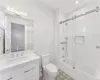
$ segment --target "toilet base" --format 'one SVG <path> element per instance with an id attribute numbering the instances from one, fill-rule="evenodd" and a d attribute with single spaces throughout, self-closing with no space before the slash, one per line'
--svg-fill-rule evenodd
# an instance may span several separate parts
<path id="1" fill-rule="evenodd" d="M 49 76 L 48 75 L 44 70 L 43 74 L 44 78 L 43 80 L 57 80 L 54 78 L 52 78 Z"/>
<path id="2" fill-rule="evenodd" d="M 55 80 L 57 79 L 48 78 L 44 78 L 44 80 Z"/>

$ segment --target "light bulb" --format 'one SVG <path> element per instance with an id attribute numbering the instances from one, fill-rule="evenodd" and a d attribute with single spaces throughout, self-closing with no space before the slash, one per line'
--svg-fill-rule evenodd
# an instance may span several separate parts
<path id="1" fill-rule="evenodd" d="M 76 1 L 76 4 L 80 3 L 78 2 L 80 1 Z"/>

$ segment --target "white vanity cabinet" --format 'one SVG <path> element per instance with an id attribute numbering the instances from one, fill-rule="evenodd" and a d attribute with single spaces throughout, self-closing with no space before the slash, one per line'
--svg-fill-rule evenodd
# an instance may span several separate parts
<path id="1" fill-rule="evenodd" d="M 24 62 L 21 64 L 19 64 L 15 66 L 9 67 L 0 71 L 0 80 L 39 80 L 39 59 L 34 59 L 36 60 L 32 60 L 30 61 Z"/>
<path id="2" fill-rule="evenodd" d="M 39 68 L 38 70 L 39 65 L 37 63 L 39 62 L 35 61 L 34 63 L 32 62 L 27 64 L 27 66 L 22 69 L 23 71 L 23 80 L 38 80 L 39 78 L 39 74 L 38 76 L 39 72 Z M 32 66 L 32 64 L 33 64 L 33 65 Z"/>

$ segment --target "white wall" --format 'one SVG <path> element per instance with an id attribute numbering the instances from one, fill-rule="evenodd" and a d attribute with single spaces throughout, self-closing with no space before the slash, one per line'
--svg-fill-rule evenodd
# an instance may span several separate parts
<path id="1" fill-rule="evenodd" d="M 0 0 L 0 6 L 7 7 L 5 6 L 9 6 L 13 8 L 14 8 L 23 12 L 26 12 L 28 15 L 28 17 L 34 20 L 34 26 L 35 36 L 34 34 L 35 38 L 34 36 L 35 42 L 35 52 L 39 54 L 40 55 L 43 53 L 49 52 L 50 50 L 50 46 L 53 39 L 53 24 L 54 20 L 53 22 L 54 18 L 53 20 L 54 17 L 53 10 L 46 5 L 43 4 L 37 0 Z"/>

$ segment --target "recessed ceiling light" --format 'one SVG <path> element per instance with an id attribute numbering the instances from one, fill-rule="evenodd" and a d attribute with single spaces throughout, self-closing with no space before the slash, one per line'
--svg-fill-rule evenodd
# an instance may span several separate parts
<path id="1" fill-rule="evenodd" d="M 76 4 L 80 3 L 78 2 L 80 1 L 76 1 Z"/>

